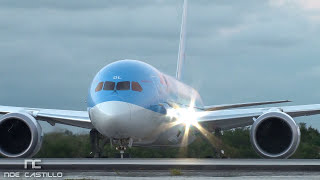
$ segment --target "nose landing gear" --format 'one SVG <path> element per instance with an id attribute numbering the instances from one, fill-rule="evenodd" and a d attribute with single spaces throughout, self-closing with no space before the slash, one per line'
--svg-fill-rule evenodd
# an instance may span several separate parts
<path id="1" fill-rule="evenodd" d="M 118 150 L 120 154 L 120 158 L 123 159 L 124 157 L 125 149 L 126 151 L 127 147 L 131 148 L 133 143 L 133 139 L 131 138 L 125 138 L 123 139 L 112 139 L 111 143 L 116 147 L 116 150 Z"/>
<path id="2" fill-rule="evenodd" d="M 121 159 L 125 157 L 125 150 L 126 152 L 127 148 L 131 148 L 133 143 L 133 139 L 131 138 L 125 138 L 119 139 L 111 138 L 107 138 L 100 134 L 96 129 L 92 129 L 90 132 L 90 139 L 92 151 L 90 154 L 92 158 L 93 155 L 93 158 L 98 158 L 102 157 L 103 149 L 106 144 L 110 142 L 111 147 L 115 147 L 117 151 L 119 151 Z"/>

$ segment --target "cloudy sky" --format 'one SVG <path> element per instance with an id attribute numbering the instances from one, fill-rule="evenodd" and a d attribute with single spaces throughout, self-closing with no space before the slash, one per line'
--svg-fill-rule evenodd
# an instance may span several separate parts
<path id="1" fill-rule="evenodd" d="M 104 66 L 119 59 L 138 59 L 150 64 L 170 75 L 175 74 L 183 0 L 90 0 L 32 0 L 26 1 L 0 0 L 0 104 L 5 105 L 80 110 L 86 110 L 85 102 L 89 85 L 95 74 Z M 198 89 L 207 105 L 256 101 L 289 99 L 295 101 L 291 105 L 316 103 L 320 103 L 320 0 L 248 0 L 244 1 L 234 0 L 189 0 L 187 50 L 184 81 Z M 297 119 L 320 129 L 320 115 Z M 70 127 L 64 126 L 50 127 L 47 123 L 42 123 L 46 131 L 59 130 Z M 82 129 L 70 128 L 81 133 Z"/>

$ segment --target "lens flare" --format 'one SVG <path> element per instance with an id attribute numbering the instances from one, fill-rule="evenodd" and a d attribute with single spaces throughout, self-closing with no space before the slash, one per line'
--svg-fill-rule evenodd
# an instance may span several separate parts
<path id="1" fill-rule="evenodd" d="M 194 107 L 195 103 L 195 99 L 193 97 L 188 107 L 184 107 L 176 106 L 176 108 L 172 108 L 167 110 L 167 116 L 171 118 L 171 119 L 175 119 L 175 123 L 173 123 L 177 125 L 180 124 L 184 124 L 189 131 L 190 126 L 192 125 L 196 125 L 197 123 L 198 116 L 196 112 Z"/>
<path id="2" fill-rule="evenodd" d="M 195 101 L 193 99 L 188 107 L 177 107 L 170 109 L 167 110 L 167 116 L 171 118 L 173 120 L 168 127 L 171 127 L 182 124 L 185 126 L 185 129 L 181 145 L 186 146 L 188 145 L 188 141 L 191 129 L 191 126 L 198 130 L 209 142 L 211 145 L 217 148 L 221 147 L 222 143 L 220 139 L 216 138 L 213 134 L 203 127 L 201 125 L 199 122 L 199 119 L 207 114 L 207 112 L 201 111 L 196 111 L 195 105 Z M 188 150 L 181 147 L 181 153 L 182 151 L 186 151 Z M 185 154 L 186 152 L 182 153 Z"/>
<path id="3" fill-rule="evenodd" d="M 179 123 L 183 123 L 186 127 L 191 127 L 189 126 L 193 125 L 197 123 L 197 117 L 198 119 L 197 115 L 193 109 L 187 108 L 179 108 L 181 109 L 177 109 L 178 117 L 178 119 Z"/>

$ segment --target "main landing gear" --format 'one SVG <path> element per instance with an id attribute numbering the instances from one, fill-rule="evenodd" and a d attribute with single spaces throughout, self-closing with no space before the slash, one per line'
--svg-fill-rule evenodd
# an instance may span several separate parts
<path id="1" fill-rule="evenodd" d="M 94 158 L 98 158 L 102 157 L 102 151 L 105 145 L 106 144 L 110 141 L 109 138 L 104 138 L 96 129 L 92 129 L 90 132 L 90 140 L 92 152 L 91 151 L 90 155 L 93 155 Z M 101 140 L 101 144 L 100 142 Z"/>
<path id="2" fill-rule="evenodd" d="M 221 128 L 216 128 L 214 131 L 214 136 L 217 138 L 219 138 L 215 140 L 216 144 L 215 143 L 214 151 L 216 155 L 216 158 L 224 158 L 226 157 L 225 152 L 222 148 L 222 146 L 221 137 L 223 136 L 223 132 Z"/>

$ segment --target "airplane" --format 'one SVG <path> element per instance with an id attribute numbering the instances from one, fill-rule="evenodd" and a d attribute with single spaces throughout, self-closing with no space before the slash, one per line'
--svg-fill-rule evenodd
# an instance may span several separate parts
<path id="1" fill-rule="evenodd" d="M 89 89 L 87 104 L 87 111 L 77 111 L 6 106 L 0 106 L 0 154 L 5 157 L 14 158 L 24 158 L 34 156 L 41 148 L 43 136 L 42 129 L 38 121 L 45 121 L 53 125 L 62 124 L 90 129 L 90 137 L 92 141 L 94 157 L 101 157 L 101 146 L 98 141 L 108 142 L 120 152 L 122 157 L 126 149 L 134 146 L 147 147 L 185 147 L 194 141 L 196 132 L 200 132 L 206 135 L 235 128 L 250 126 L 250 140 L 255 151 L 263 158 L 289 158 L 298 148 L 300 141 L 300 130 L 293 118 L 303 116 L 320 114 L 320 104 L 290 106 L 266 107 L 258 108 L 253 106 L 291 102 L 287 100 L 216 105 L 205 106 L 198 92 L 181 81 L 185 56 L 187 10 L 188 2 L 184 0 L 179 49 L 176 74 L 175 78 L 165 74 L 149 64 L 136 60 L 120 60 L 107 65 L 98 72 L 94 78 Z"/>

